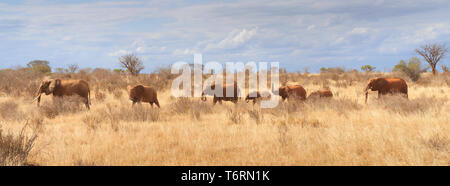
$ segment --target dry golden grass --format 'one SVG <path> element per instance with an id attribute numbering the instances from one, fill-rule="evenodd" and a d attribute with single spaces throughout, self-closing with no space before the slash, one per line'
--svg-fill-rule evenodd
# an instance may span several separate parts
<path id="1" fill-rule="evenodd" d="M 124 87 L 97 85 L 91 91 L 92 106 L 90 111 L 75 102 L 62 102 L 56 107 L 50 96 L 42 96 L 42 108 L 37 108 L 31 96 L 21 96 L 5 95 L 0 98 L 0 124 L 4 133 L 19 134 L 25 121 L 40 123 L 34 146 L 27 158 L 26 163 L 41 165 L 450 165 L 450 90 L 447 76 L 437 82 L 422 84 L 409 82 L 409 101 L 393 96 L 378 101 L 376 92 L 370 92 L 368 104 L 364 104 L 363 88 L 369 76 L 357 76 L 349 73 L 328 78 L 315 75 L 301 75 L 289 74 L 288 84 L 303 84 L 308 94 L 325 86 L 332 90 L 334 98 L 330 100 L 307 101 L 303 103 L 286 102 L 273 109 L 263 109 L 241 100 L 237 105 L 227 102 L 213 106 L 211 98 L 205 103 L 198 98 L 186 99 L 174 99 L 167 88 L 159 88 L 158 95 L 161 109 L 151 108 L 149 104 L 136 105 L 133 109 Z M 88 76 L 92 81 L 96 76 Z"/>

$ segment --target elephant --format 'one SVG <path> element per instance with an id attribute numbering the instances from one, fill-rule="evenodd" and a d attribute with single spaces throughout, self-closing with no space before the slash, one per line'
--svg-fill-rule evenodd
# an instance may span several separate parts
<path id="1" fill-rule="evenodd" d="M 298 98 L 301 100 L 305 100 L 306 98 L 306 90 L 300 85 L 291 85 L 287 86 L 280 86 L 278 90 L 274 90 L 272 85 L 272 93 L 277 94 L 282 97 L 283 102 L 284 101 L 288 98 L 291 97 Z"/>
<path id="2" fill-rule="evenodd" d="M 315 98 L 332 98 L 333 96 L 332 92 L 330 90 L 326 89 L 321 89 L 323 90 L 318 90 L 311 93 L 308 97 L 308 99 Z"/>
<path id="3" fill-rule="evenodd" d="M 157 93 L 155 89 L 149 86 L 140 85 L 132 86 L 128 85 L 127 88 L 129 96 L 129 98 L 132 102 L 132 106 L 134 106 L 135 103 L 146 102 L 148 102 L 153 108 L 153 104 L 156 104 L 157 107 L 160 108 L 160 106 L 159 102 L 157 98 Z"/>
<path id="4" fill-rule="evenodd" d="M 218 96 L 214 94 L 214 91 L 216 87 L 216 84 L 214 84 L 210 85 L 211 91 L 212 92 L 210 92 L 206 90 L 205 89 L 202 93 L 201 101 L 206 101 L 206 99 L 205 95 L 214 95 L 213 102 L 215 104 L 218 102 L 222 104 L 222 101 L 230 101 L 234 103 L 237 103 L 239 98 L 240 92 L 240 90 L 236 83 L 233 84 L 222 84 L 223 94 L 222 96 Z M 227 89 L 233 89 L 233 95 L 227 95 L 226 92 Z"/>
<path id="5" fill-rule="evenodd" d="M 368 81 L 366 88 L 364 89 L 365 97 L 365 103 L 367 103 L 368 93 L 369 89 L 373 91 L 378 91 L 378 98 L 389 93 L 393 94 L 395 93 L 399 93 L 403 94 L 407 99 L 408 97 L 408 88 L 405 80 L 404 80 L 400 78 L 373 78 Z"/>
<path id="6" fill-rule="evenodd" d="M 271 98 L 271 93 L 266 91 L 262 92 L 256 91 L 254 91 L 250 93 L 246 96 L 245 100 L 247 103 L 251 100 L 253 101 L 253 105 L 254 104 L 259 100 L 262 98 L 269 99 Z"/>
<path id="7" fill-rule="evenodd" d="M 39 107 L 42 92 L 43 93 L 47 94 L 45 95 L 53 94 L 53 96 L 61 97 L 66 96 L 78 95 L 83 98 L 84 98 L 84 102 L 88 111 L 90 108 L 90 90 L 89 85 L 86 81 L 82 80 L 73 79 L 69 80 L 53 79 L 49 79 L 47 80 L 43 80 L 40 85 L 35 98 L 33 101 L 37 99 L 37 106 Z"/>

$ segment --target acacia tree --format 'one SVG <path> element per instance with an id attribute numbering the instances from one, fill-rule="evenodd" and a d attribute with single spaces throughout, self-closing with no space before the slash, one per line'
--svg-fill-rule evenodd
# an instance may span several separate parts
<path id="1" fill-rule="evenodd" d="M 142 62 L 140 58 L 139 58 L 134 54 L 129 54 L 122 56 L 119 58 L 119 62 L 122 68 L 128 69 L 127 70 L 128 72 L 133 75 L 136 76 L 140 73 L 140 71 L 144 69 L 143 63 Z"/>
<path id="2" fill-rule="evenodd" d="M 34 60 L 30 62 L 27 65 L 28 68 L 36 72 L 43 73 L 50 73 L 51 71 L 51 67 L 49 66 L 49 62 L 45 60 Z"/>
<path id="3" fill-rule="evenodd" d="M 448 48 L 444 45 L 446 44 L 440 44 L 434 43 L 432 44 L 426 44 L 415 50 L 416 52 L 417 53 L 423 57 L 429 64 L 432 69 L 433 75 L 437 74 L 436 73 L 436 66 L 439 61 L 444 57 L 448 51 Z"/>
<path id="4" fill-rule="evenodd" d="M 361 71 L 362 70 L 366 72 L 373 72 L 376 68 L 377 67 L 373 67 L 370 65 L 365 65 L 361 67 Z"/>

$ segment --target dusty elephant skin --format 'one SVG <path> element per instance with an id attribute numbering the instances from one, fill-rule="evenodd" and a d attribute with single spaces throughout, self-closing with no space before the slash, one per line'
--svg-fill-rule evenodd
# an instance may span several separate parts
<path id="1" fill-rule="evenodd" d="M 38 91 L 36 93 L 36 97 L 33 101 L 37 99 L 37 105 L 39 106 L 42 92 L 43 93 L 47 94 L 45 95 L 53 94 L 53 96 L 61 97 L 66 96 L 78 95 L 83 98 L 87 109 L 90 109 L 90 92 L 89 85 L 86 81 L 82 80 L 74 80 L 76 79 L 69 80 L 53 79 L 49 79 L 47 80 L 43 80 L 39 87 Z"/>
<path id="2" fill-rule="evenodd" d="M 306 98 L 306 90 L 300 85 L 291 85 L 287 86 L 283 86 L 279 87 L 278 91 L 271 90 L 275 94 L 279 93 L 277 94 L 282 97 L 283 101 L 284 101 L 289 98 L 297 98 L 301 100 L 305 100 Z"/>
<path id="3" fill-rule="evenodd" d="M 205 89 L 202 93 L 202 97 L 201 100 L 204 101 L 206 101 L 206 99 L 205 95 L 210 95 L 214 96 L 213 101 L 214 105 L 215 104 L 218 102 L 222 104 L 222 101 L 230 101 L 236 104 L 239 98 L 240 89 L 238 88 L 237 83 L 234 83 L 234 85 L 232 84 L 223 84 L 222 87 L 223 92 L 222 96 L 219 96 L 215 95 L 213 91 L 215 90 L 216 86 L 220 86 L 221 85 L 212 84 L 210 87 L 212 91 L 213 92 L 206 91 Z M 233 89 L 233 94 L 232 96 L 228 96 L 226 93 L 228 89 Z"/>
<path id="4" fill-rule="evenodd" d="M 368 94 L 368 90 L 377 91 L 378 91 L 378 98 L 389 93 L 394 94 L 399 93 L 405 95 L 405 98 L 408 98 L 408 88 L 405 80 L 404 80 L 400 78 L 374 78 L 369 80 L 367 85 L 365 89 L 364 88 L 365 98 L 365 103 L 367 103 Z"/>
<path id="5" fill-rule="evenodd" d="M 318 90 L 311 93 L 308 97 L 308 99 L 315 98 L 329 98 L 333 97 L 333 95 L 331 91 L 327 89 L 322 89 L 324 90 Z"/>
<path id="6" fill-rule="evenodd" d="M 150 103 L 150 104 L 153 108 L 153 104 L 155 104 L 160 108 L 160 106 L 157 97 L 157 93 L 155 89 L 149 86 L 140 85 L 132 86 L 128 85 L 127 88 L 129 96 L 129 99 L 133 102 L 132 105 L 133 105 L 136 103 L 145 102 Z"/>

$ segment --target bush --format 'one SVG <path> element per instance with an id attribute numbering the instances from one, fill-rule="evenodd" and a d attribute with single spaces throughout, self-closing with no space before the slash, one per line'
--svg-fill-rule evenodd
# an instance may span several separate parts
<path id="1" fill-rule="evenodd" d="M 194 114 L 195 115 L 199 115 L 195 112 L 202 113 L 211 113 L 213 109 L 210 107 L 213 106 L 207 103 L 203 102 L 202 102 L 188 98 L 181 97 L 176 99 L 178 100 L 169 107 L 171 107 L 173 112 L 180 114 L 189 113 L 189 112 Z"/>
<path id="2" fill-rule="evenodd" d="M 23 113 L 21 113 L 18 109 L 18 104 L 13 100 L 6 100 L 8 101 L 2 102 L 0 104 L 0 117 L 5 120 L 16 120 L 22 118 Z"/>
<path id="3" fill-rule="evenodd" d="M 385 95 L 379 101 L 375 102 L 378 106 L 390 111 L 396 113 L 404 115 L 411 114 L 422 114 L 428 112 L 433 109 L 441 110 L 447 102 L 447 98 L 426 97 L 425 94 L 419 97 L 414 99 L 406 99 L 401 95 Z"/>
<path id="4" fill-rule="evenodd" d="M 341 74 L 345 72 L 346 71 L 342 68 L 338 67 L 331 67 L 327 68 L 323 67 L 321 68 L 320 69 L 320 73 L 332 73 Z"/>
<path id="5" fill-rule="evenodd" d="M 48 118 L 52 119 L 59 115 L 59 114 L 68 113 L 73 113 L 81 111 L 85 109 L 84 99 L 78 96 L 68 96 L 63 98 L 57 97 L 53 97 L 53 101 L 44 103 L 39 107 L 39 111 L 40 111 L 42 115 L 46 116 Z"/>
<path id="6" fill-rule="evenodd" d="M 261 124 L 263 120 L 264 116 L 263 113 L 262 113 L 260 108 L 254 108 L 252 109 L 247 111 L 250 118 L 254 119 L 256 123 L 257 124 Z"/>
<path id="7" fill-rule="evenodd" d="M 242 123 L 244 119 L 243 116 L 244 118 L 243 112 L 242 112 L 237 108 L 239 107 L 235 107 L 233 110 L 233 108 L 229 108 L 227 112 L 227 116 L 232 123 L 234 124 L 238 124 Z"/>
<path id="8" fill-rule="evenodd" d="M 391 70 L 394 72 L 401 72 L 407 75 L 411 80 L 415 82 L 416 81 L 420 78 L 420 74 L 427 71 L 429 69 L 427 68 L 423 68 L 419 58 L 415 57 L 413 57 L 409 59 L 408 63 L 407 64 L 404 60 L 400 60 L 400 62 Z"/>
<path id="9" fill-rule="evenodd" d="M 38 137 L 35 130 L 30 136 L 25 135 L 25 130 L 28 124 L 28 121 L 22 129 L 19 134 L 20 135 L 15 136 L 12 134 L 4 134 L 2 129 L 0 127 L 0 166 L 22 166 L 28 164 L 27 160 L 30 152 L 33 148 L 35 143 L 36 138 Z"/>

